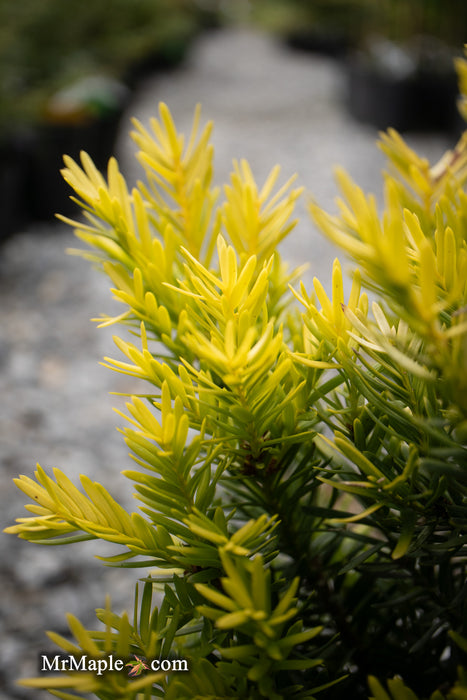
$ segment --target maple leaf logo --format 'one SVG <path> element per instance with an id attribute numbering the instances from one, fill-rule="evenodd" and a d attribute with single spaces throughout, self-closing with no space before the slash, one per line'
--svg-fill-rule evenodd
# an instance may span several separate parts
<path id="1" fill-rule="evenodd" d="M 132 677 L 136 677 L 142 674 L 144 671 L 149 669 L 149 667 L 144 660 L 140 658 L 135 655 L 135 661 L 132 661 L 126 664 L 126 666 L 130 666 L 131 670 L 128 672 L 128 676 Z"/>

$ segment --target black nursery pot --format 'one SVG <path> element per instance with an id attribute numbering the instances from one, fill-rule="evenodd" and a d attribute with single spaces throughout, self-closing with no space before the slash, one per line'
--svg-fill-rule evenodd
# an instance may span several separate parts
<path id="1" fill-rule="evenodd" d="M 347 103 L 350 114 L 359 121 L 371 124 L 382 130 L 392 127 L 400 131 L 437 131 L 450 132 L 455 128 L 457 111 L 456 100 L 458 92 L 455 70 L 437 73 L 421 70 L 405 77 L 393 75 L 388 72 L 383 72 L 373 65 L 357 58 L 351 58 L 347 63 Z"/>
<path id="2" fill-rule="evenodd" d="M 33 133 L 27 130 L 15 132 L 4 137 L 0 144 L 0 204 L 2 216 L 0 231 L 0 242 L 17 232 L 29 222 L 31 216 L 30 205 L 30 194 L 28 190 L 28 186 L 34 140 Z"/>
<path id="3" fill-rule="evenodd" d="M 124 80 L 125 84 L 133 88 L 153 74 L 161 71 L 165 72 L 175 70 L 184 64 L 194 39 L 192 36 L 188 37 L 175 37 L 165 42 L 155 50 L 150 52 L 129 66 L 126 72 Z"/>
<path id="4" fill-rule="evenodd" d="M 59 172 L 64 167 L 63 155 L 68 155 L 79 162 L 80 151 L 84 150 L 90 155 L 98 169 L 105 170 L 108 160 L 113 153 L 123 109 L 104 115 L 81 124 L 44 124 L 39 128 L 32 160 L 30 177 L 31 181 L 31 210 L 32 218 L 39 221 L 52 220 L 56 213 L 67 215 L 77 214 L 77 205 L 69 198 L 72 193 Z"/>
<path id="5" fill-rule="evenodd" d="M 315 29 L 305 28 L 292 30 L 284 38 L 285 44 L 290 48 L 297 51 L 307 52 L 334 58 L 341 58 L 347 53 L 350 47 L 350 40 L 348 35 L 337 30 L 329 29 Z"/>

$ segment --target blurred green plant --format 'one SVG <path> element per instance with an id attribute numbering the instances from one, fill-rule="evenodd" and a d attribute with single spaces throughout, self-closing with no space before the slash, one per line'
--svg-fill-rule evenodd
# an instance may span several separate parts
<path id="1" fill-rule="evenodd" d="M 457 50 L 466 40 L 465 30 L 467 19 L 467 9 L 465 3 L 461 0 L 382 0 L 378 5 L 378 10 L 371 15 L 372 24 L 368 28 L 395 41 L 400 40 L 406 40 L 418 35 L 427 35 L 439 40 Z"/>
<path id="2" fill-rule="evenodd" d="M 373 3 L 369 0 L 257 0 L 251 7 L 252 21 L 266 29 L 280 35 L 293 36 L 301 36 L 312 35 L 316 38 L 320 36 L 330 39 L 334 37 L 339 37 L 349 45 L 356 43 L 361 37 L 362 29 L 367 26 L 370 16 L 376 11 Z"/>
<path id="3" fill-rule="evenodd" d="M 372 42 L 375 37 L 383 37 L 391 42 L 406 44 L 414 40 L 421 44 L 420 37 L 425 37 L 425 42 L 431 50 L 440 53 L 448 47 L 457 52 L 466 41 L 465 28 L 467 24 L 467 6 L 463 0 L 382 0 L 376 3 L 371 0 L 256 0 L 251 9 L 253 21 L 266 29 L 282 35 L 303 36 L 302 47 L 306 48 L 305 38 L 307 34 L 325 38 L 340 37 L 346 42 L 346 48 L 360 47 Z M 318 47 L 318 43 L 314 42 L 308 45 Z M 427 50 L 421 58 L 426 60 Z"/>
<path id="4" fill-rule="evenodd" d="M 177 61 L 183 55 L 187 45 L 201 24 L 201 10 L 190 0 L 97 0 L 84 6 L 77 0 L 70 0 L 65 3 L 58 0 L 25 0 L 21 4 L 0 0 L 0 127 L 5 130 L 10 125 L 34 123 L 46 116 L 48 102 L 55 92 L 90 76 L 99 75 L 124 81 L 140 65 L 151 59 L 167 64 Z"/>
<path id="5" fill-rule="evenodd" d="M 16 484 L 32 499 L 28 515 L 6 531 L 43 545 L 66 544 L 97 538 L 121 546 L 121 552 L 102 558 L 108 566 L 145 568 L 143 594 L 136 591 L 133 622 L 106 609 L 96 611 L 105 631 L 87 630 L 69 615 L 73 642 L 52 632 L 48 636 L 68 653 L 133 655 L 145 659 L 181 656 L 188 660 L 190 674 L 162 673 L 133 679 L 115 674 L 100 677 L 73 673 L 22 681 L 68 700 L 92 691 L 97 698 L 231 698 L 312 699 L 320 691 L 326 698 L 386 699 L 465 698 L 465 671 L 457 671 L 465 643 L 467 367 L 467 134 L 434 167 L 414 153 L 395 131 L 383 134 L 380 146 L 388 157 L 389 171 L 384 176 L 384 212 L 340 170 L 339 214 L 329 215 L 313 202 L 310 211 L 319 228 L 357 263 L 349 296 L 345 299 L 340 262 L 333 263 L 331 298 L 316 278 L 311 291 L 302 284 L 293 290 L 300 272 L 287 270 L 276 245 L 294 228 L 293 206 L 301 191 L 290 180 L 277 189 L 278 167 L 259 187 L 247 162 L 236 163 L 223 197 L 212 185 L 211 123 L 199 132 L 199 109 L 188 142 L 177 132 L 168 108 L 162 103 L 148 130 L 135 120 L 134 138 L 145 177 L 130 193 L 114 159 L 110 160 L 106 180 L 84 152 L 80 165 L 66 156 L 63 176 L 74 190 L 86 217 L 80 221 L 67 220 L 90 249 L 78 252 L 105 271 L 124 310 L 118 318 L 101 317 L 101 324 L 123 324 L 136 340 L 114 337 L 122 359 L 104 359 L 109 367 L 143 381 L 142 392 L 129 400 L 123 433 L 138 468 L 123 472 L 133 482 L 141 512 L 127 513 L 103 486 L 82 475 L 80 490 L 60 469 L 17 478 Z M 370 307 L 364 286 L 375 298 Z"/>

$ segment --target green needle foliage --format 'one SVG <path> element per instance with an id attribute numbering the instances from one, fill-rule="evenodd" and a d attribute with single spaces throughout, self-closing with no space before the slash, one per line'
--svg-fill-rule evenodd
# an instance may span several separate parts
<path id="1" fill-rule="evenodd" d="M 51 475 L 39 466 L 34 479 L 23 475 L 15 483 L 32 499 L 28 515 L 6 531 L 41 544 L 63 544 L 98 538 L 121 546 L 121 552 L 103 558 L 107 566 L 143 568 L 142 591 L 136 591 L 133 620 L 106 609 L 96 611 L 103 628 L 89 631 L 69 615 L 72 640 L 48 633 L 65 653 L 187 659 L 190 673 L 147 672 L 137 678 L 112 672 L 101 676 L 74 672 L 23 681 L 66 700 L 92 693 L 98 698 L 189 700 L 223 698 L 287 700 L 311 698 L 393 700 L 467 698 L 467 672 L 459 668 L 466 649 L 467 437 L 467 135 L 434 166 L 416 155 L 394 131 L 382 135 L 381 147 L 388 157 L 388 172 L 384 174 L 384 212 L 340 170 L 338 215 L 326 214 L 314 201 L 309 208 L 318 227 L 356 263 L 350 295 L 345 300 L 340 262 L 333 263 L 331 299 L 317 279 L 309 291 L 281 259 L 276 246 L 294 228 L 293 207 L 301 191 L 290 181 L 277 189 L 278 167 L 260 188 L 246 162 L 237 163 L 222 196 L 212 185 L 211 124 L 199 131 L 199 109 L 188 142 L 177 131 L 167 107 L 162 104 L 148 131 L 136 121 L 134 135 L 145 180 L 130 192 L 114 158 L 110 161 L 106 180 L 83 152 L 80 165 L 65 156 L 64 178 L 73 188 L 86 217 L 70 223 L 88 248 L 84 255 L 109 275 L 123 314 L 100 323 L 126 326 L 131 335 L 114 337 L 120 357 L 104 359 L 107 366 L 141 380 L 142 393 L 129 399 L 123 433 L 136 466 L 123 474 L 134 483 L 139 512 L 127 513 L 103 486 L 82 475 L 80 489 L 56 468 Z M 458 63 L 462 87 L 466 87 L 467 62 Z M 370 306 L 364 287 L 377 299 Z"/>

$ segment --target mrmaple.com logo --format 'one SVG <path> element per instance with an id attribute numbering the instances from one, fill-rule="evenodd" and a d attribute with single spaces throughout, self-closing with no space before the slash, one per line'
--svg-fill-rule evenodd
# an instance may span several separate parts
<path id="1" fill-rule="evenodd" d="M 85 654 L 80 656 L 59 654 L 40 654 L 39 669 L 40 673 L 57 672 L 75 672 L 79 671 L 95 673 L 98 677 L 107 672 L 122 672 L 129 666 L 128 676 L 137 677 L 147 671 L 158 672 L 173 672 L 188 671 L 188 664 L 186 659 L 154 659 L 150 661 L 134 655 L 130 660 L 117 657 L 111 654 L 107 656 L 97 657 L 92 657 Z"/>

